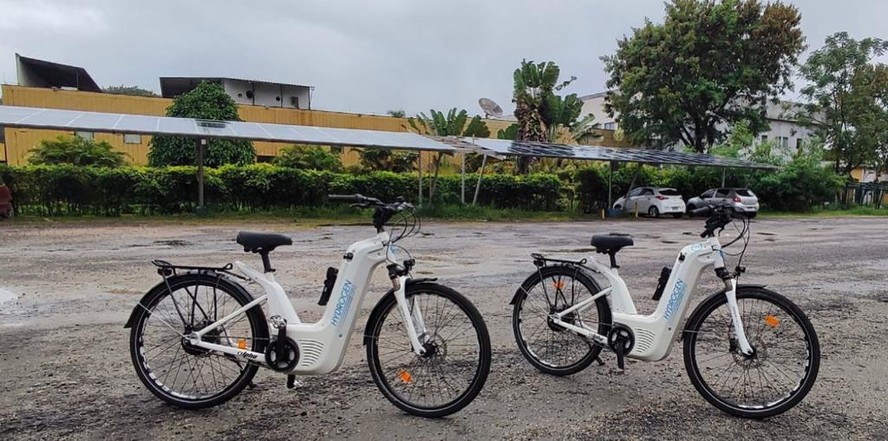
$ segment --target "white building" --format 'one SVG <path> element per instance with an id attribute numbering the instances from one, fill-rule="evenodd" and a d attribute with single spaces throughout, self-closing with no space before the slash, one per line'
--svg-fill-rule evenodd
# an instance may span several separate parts
<path id="1" fill-rule="evenodd" d="M 769 130 L 758 134 L 759 141 L 772 141 L 784 151 L 790 153 L 796 151 L 803 141 L 811 137 L 813 133 L 810 128 L 804 126 L 797 122 L 793 115 L 803 110 L 800 104 L 786 101 L 782 101 L 778 103 L 769 103 L 766 109 L 766 116 L 769 126 Z M 606 130 L 616 130 L 618 126 L 615 117 L 609 116 L 605 110 L 605 104 L 607 91 L 579 97 L 583 104 L 581 115 L 585 116 L 591 113 L 595 116 L 596 127 Z"/>
<path id="2" fill-rule="evenodd" d="M 228 78 L 189 77 L 160 77 L 161 95 L 165 98 L 174 98 L 190 91 L 202 82 L 209 82 L 222 85 L 227 94 L 233 98 L 236 103 L 241 104 L 284 108 L 311 109 L 311 94 L 313 87 L 308 86 Z"/>

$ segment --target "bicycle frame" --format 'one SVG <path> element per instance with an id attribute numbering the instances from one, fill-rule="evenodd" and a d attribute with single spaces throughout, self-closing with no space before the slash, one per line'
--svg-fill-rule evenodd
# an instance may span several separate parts
<path id="1" fill-rule="evenodd" d="M 371 276 L 376 267 L 389 260 L 390 251 L 398 246 L 389 244 L 390 236 L 384 230 L 374 237 L 354 243 L 349 247 L 343 260 L 332 292 L 339 294 L 328 303 L 321 319 L 314 323 L 303 323 L 272 272 L 262 273 L 238 261 L 233 264 L 249 279 L 257 283 L 265 290 L 264 294 L 223 318 L 198 331 L 184 337 L 194 346 L 229 354 L 243 360 L 257 362 L 265 360 L 265 354 L 235 347 L 202 341 L 204 335 L 245 313 L 249 309 L 267 302 L 269 322 L 274 322 L 279 317 L 286 321 L 286 335 L 298 344 L 300 352 L 299 362 L 290 373 L 301 375 L 318 375 L 332 372 L 341 365 Z M 420 355 L 424 353 L 419 337 L 425 335 L 425 329 L 419 309 L 411 311 L 405 296 L 408 277 L 401 276 L 396 279 L 394 291 L 414 352 Z M 277 335 L 278 329 L 270 329 L 271 336 Z"/>
<path id="2" fill-rule="evenodd" d="M 552 316 L 554 323 L 578 333 L 602 345 L 607 345 L 607 336 L 603 336 L 583 325 L 578 326 L 564 321 L 563 317 L 575 311 L 581 311 L 593 307 L 598 298 L 606 296 L 612 311 L 613 323 L 627 326 L 634 335 L 634 345 L 627 357 L 648 361 L 662 360 L 670 353 L 676 334 L 681 327 L 691 296 L 697 285 L 702 272 L 709 267 L 724 268 L 725 264 L 720 242 L 717 237 L 711 237 L 703 241 L 685 246 L 677 257 L 659 303 L 655 311 L 649 315 L 639 315 L 625 283 L 619 275 L 617 269 L 600 264 L 591 257 L 584 263 L 575 264 L 585 269 L 603 275 L 611 285 L 585 300 Z M 751 354 L 752 350 L 746 338 L 736 302 L 736 280 L 732 278 L 725 281 L 729 309 L 731 313 L 734 333 L 741 351 L 746 354 Z"/>

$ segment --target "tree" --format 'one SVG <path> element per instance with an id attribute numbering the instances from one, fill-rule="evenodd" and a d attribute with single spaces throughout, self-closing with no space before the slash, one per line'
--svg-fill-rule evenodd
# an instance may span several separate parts
<path id="1" fill-rule="evenodd" d="M 413 171 L 418 157 L 416 153 L 374 148 L 366 148 L 359 150 L 361 168 L 365 170 L 381 170 L 390 171 L 396 173 L 404 173 Z"/>
<path id="2" fill-rule="evenodd" d="M 406 112 L 403 110 L 389 110 L 386 112 L 390 117 L 402 118 L 406 117 Z"/>
<path id="3" fill-rule="evenodd" d="M 275 165 L 293 168 L 332 171 L 340 171 L 342 167 L 340 156 L 321 146 L 297 145 L 293 145 L 282 149 L 280 156 L 276 157 L 273 161 Z"/>
<path id="4" fill-rule="evenodd" d="M 850 37 L 844 32 L 839 32 L 827 38 L 824 47 L 812 53 L 800 70 L 801 76 L 810 83 L 800 91 L 808 101 L 805 114 L 799 115 L 799 120 L 813 128 L 829 147 L 824 157 L 833 163 L 835 172 L 847 175 L 856 167 L 876 161 L 880 135 L 884 130 L 884 100 L 880 109 L 878 98 L 880 79 L 884 74 L 884 66 L 879 67 L 871 61 L 888 50 L 888 42 L 875 38 L 868 38 L 858 41 Z"/>
<path id="5" fill-rule="evenodd" d="M 193 90 L 176 98 L 174 102 L 167 110 L 167 116 L 226 121 L 241 121 L 238 113 L 237 106 L 231 97 L 227 95 L 221 85 L 206 82 L 202 82 Z M 194 139 L 169 136 L 154 136 L 151 142 L 148 158 L 150 166 L 183 165 L 193 165 L 196 161 L 196 144 Z M 255 151 L 251 141 L 243 140 L 210 139 L 208 143 L 205 158 L 205 164 L 214 167 L 232 163 L 237 164 L 253 163 L 255 159 Z"/>
<path id="6" fill-rule="evenodd" d="M 115 151 L 107 141 L 96 141 L 79 137 L 60 136 L 52 140 L 43 140 L 34 148 L 30 150 L 29 163 L 39 165 L 70 164 L 80 166 L 115 167 L 124 166 L 126 156 L 123 152 Z"/>
<path id="7" fill-rule="evenodd" d="M 154 97 L 159 97 L 156 93 L 150 90 L 144 89 L 137 86 L 130 86 L 120 85 L 118 86 L 110 86 L 103 89 L 104 93 L 123 95 L 135 96 Z"/>
<path id="8" fill-rule="evenodd" d="M 764 5 L 757 0 L 672 0 L 666 7 L 666 17 L 663 25 L 647 21 L 643 27 L 634 30 L 632 36 L 619 41 L 615 55 L 601 57 L 610 78 L 606 84 L 611 91 L 606 107 L 610 115 L 614 116 L 630 142 L 637 144 L 658 144 L 664 146 L 680 142 L 700 153 L 724 139 L 731 124 L 745 120 L 752 133 L 758 133 L 766 128 L 765 109 L 768 100 L 791 88 L 791 69 L 804 46 L 804 38 L 799 27 L 800 15 L 795 7 L 776 2 Z"/>
<path id="9" fill-rule="evenodd" d="M 516 105 L 515 116 L 517 120 L 517 139 L 522 141 L 545 142 L 553 142 L 564 141 L 573 143 L 592 135 L 591 115 L 579 120 L 583 104 L 576 94 L 561 96 L 554 93 L 561 90 L 575 80 L 575 75 L 568 80 L 559 83 L 560 69 L 554 62 L 544 62 L 536 64 L 532 61 L 522 60 L 521 65 L 513 72 L 513 101 Z M 527 173 L 530 157 L 518 157 L 518 173 Z"/>

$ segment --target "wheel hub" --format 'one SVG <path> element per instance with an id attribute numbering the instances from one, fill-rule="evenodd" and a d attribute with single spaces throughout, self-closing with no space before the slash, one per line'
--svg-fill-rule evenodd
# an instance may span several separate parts
<path id="1" fill-rule="evenodd" d="M 185 326 L 181 343 L 183 350 L 190 355 L 197 356 L 207 354 L 210 350 L 203 348 L 192 345 L 188 336 L 195 332 L 199 331 L 212 324 L 208 321 L 204 320 L 193 325 L 187 325 Z M 218 327 L 207 332 L 201 339 L 201 341 L 205 342 L 218 344 L 220 340 L 221 327 Z"/>

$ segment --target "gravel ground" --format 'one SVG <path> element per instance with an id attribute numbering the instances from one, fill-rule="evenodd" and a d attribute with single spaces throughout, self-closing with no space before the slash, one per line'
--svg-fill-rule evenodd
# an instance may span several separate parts
<path id="1" fill-rule="evenodd" d="M 149 261 L 155 258 L 190 264 L 221 264 L 238 259 L 260 266 L 256 255 L 245 255 L 232 239 L 239 228 L 290 233 L 296 246 L 280 248 L 271 255 L 279 277 L 305 322 L 321 317 L 317 301 L 326 266 L 336 265 L 348 244 L 371 233 L 367 226 L 305 228 L 289 223 L 197 223 L 150 222 L 143 225 L 52 224 L 23 226 L 0 223 L 0 428 L 0 439 L 237 439 L 242 438 L 369 439 L 888 439 L 888 337 L 888 227 L 884 218 L 804 220 L 755 220 L 747 259 L 746 283 L 764 283 L 793 300 L 809 315 L 819 335 L 823 355 L 819 379 L 805 400 L 786 414 L 761 421 L 742 420 L 719 412 L 695 392 L 684 371 L 679 343 L 666 360 L 654 363 L 629 363 L 625 375 L 613 374 L 614 355 L 604 353 L 605 367 L 593 366 L 571 377 L 557 378 L 538 373 L 520 356 L 511 334 L 509 299 L 516 288 L 533 269 L 528 253 L 536 251 L 565 256 L 589 255 L 589 237 L 596 232 L 619 231 L 635 234 L 636 246 L 623 250 L 617 257 L 640 312 L 650 313 L 656 305 L 650 298 L 661 266 L 670 265 L 680 247 L 696 238 L 703 225 L 700 220 L 646 220 L 618 222 L 534 223 L 432 223 L 424 226 L 422 235 L 403 241 L 417 259 L 417 276 L 433 275 L 470 298 L 484 315 L 495 352 L 490 376 L 480 396 L 463 411 L 441 420 L 426 420 L 404 414 L 384 399 L 371 380 L 359 337 L 352 339 L 344 365 L 330 376 L 304 378 L 304 387 L 287 391 L 282 376 L 262 369 L 255 379 L 258 386 L 213 409 L 187 412 L 164 405 L 143 387 L 132 370 L 123 323 L 141 295 L 160 280 Z M 383 271 L 377 271 L 356 326 L 362 328 L 371 308 L 389 286 Z M 712 275 L 699 286 L 695 303 L 720 286 Z"/>

